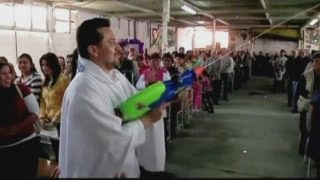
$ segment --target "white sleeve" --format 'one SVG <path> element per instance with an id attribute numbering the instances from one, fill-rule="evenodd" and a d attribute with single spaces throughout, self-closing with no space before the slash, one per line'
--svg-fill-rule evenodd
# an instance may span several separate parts
<path id="1" fill-rule="evenodd" d="M 39 116 L 39 106 L 35 96 L 33 95 L 35 94 L 30 93 L 32 94 L 27 95 L 29 96 L 24 97 L 24 100 L 28 110 L 31 113 L 33 113 Z"/>
<path id="2" fill-rule="evenodd" d="M 145 88 L 146 84 L 144 77 L 144 74 L 142 74 L 139 79 L 136 85 L 136 88 L 139 90 L 141 90 Z"/>
<path id="3" fill-rule="evenodd" d="M 163 81 L 166 81 L 171 79 L 169 72 L 168 71 L 164 74 L 163 79 Z"/>

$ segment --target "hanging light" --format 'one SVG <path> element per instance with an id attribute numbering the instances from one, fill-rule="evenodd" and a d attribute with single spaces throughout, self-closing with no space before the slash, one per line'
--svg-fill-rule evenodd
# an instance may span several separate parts
<path id="1" fill-rule="evenodd" d="M 196 11 L 188 6 L 184 5 L 180 7 L 182 8 L 182 9 L 191 14 L 196 14 Z"/>
<path id="2" fill-rule="evenodd" d="M 312 20 L 309 24 L 311 26 L 315 25 L 318 21 L 318 19 L 316 18 Z"/>

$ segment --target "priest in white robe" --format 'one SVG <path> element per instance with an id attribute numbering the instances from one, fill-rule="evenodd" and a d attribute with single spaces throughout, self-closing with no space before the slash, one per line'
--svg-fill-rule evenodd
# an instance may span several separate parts
<path id="1" fill-rule="evenodd" d="M 145 129 L 161 118 L 161 112 L 165 106 L 151 111 L 139 120 L 123 124 L 122 119 L 116 115 L 114 109 L 122 102 L 134 94 L 136 90 L 122 74 L 117 70 L 113 68 L 118 55 L 117 50 L 119 46 L 115 40 L 115 36 L 110 28 L 110 22 L 106 19 L 95 18 L 84 22 L 80 25 L 77 31 L 77 43 L 79 54 L 79 72 L 68 87 L 65 93 L 61 110 L 61 128 L 59 161 L 60 173 L 60 178 L 113 178 L 121 175 L 128 178 L 136 178 L 140 177 L 140 173 L 139 164 L 135 152 L 137 147 L 141 145 L 145 142 Z"/>

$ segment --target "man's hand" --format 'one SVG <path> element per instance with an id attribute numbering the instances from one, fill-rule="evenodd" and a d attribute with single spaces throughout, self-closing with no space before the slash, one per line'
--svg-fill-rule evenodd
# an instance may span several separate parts
<path id="1" fill-rule="evenodd" d="M 118 173 L 113 177 L 118 179 L 119 178 L 123 179 L 121 178 L 126 178 L 126 174 L 124 173 Z"/>
<path id="2" fill-rule="evenodd" d="M 52 128 L 55 127 L 54 123 L 52 122 L 48 122 L 50 123 L 45 123 L 43 126 L 44 129 L 47 130 Z"/>
<path id="3" fill-rule="evenodd" d="M 142 119 L 143 120 L 141 120 L 144 125 L 145 129 L 146 128 L 150 126 L 154 123 L 161 119 L 163 110 L 164 110 L 171 104 L 168 102 L 163 104 L 159 107 L 149 111 Z"/>
<path id="4" fill-rule="evenodd" d="M 51 178 L 59 178 L 60 173 L 60 169 L 58 165 L 56 168 L 55 166 L 55 168 L 51 174 Z"/>
<path id="5" fill-rule="evenodd" d="M 40 121 L 42 125 L 43 129 L 48 130 L 50 126 L 51 121 L 49 119 L 45 118 L 41 118 Z"/>
<path id="6" fill-rule="evenodd" d="M 43 124 L 51 122 L 49 119 L 45 118 L 40 118 L 40 122 Z"/>

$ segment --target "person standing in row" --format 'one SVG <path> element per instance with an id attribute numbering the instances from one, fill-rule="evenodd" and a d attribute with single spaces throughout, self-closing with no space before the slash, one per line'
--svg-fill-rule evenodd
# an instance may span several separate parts
<path id="1" fill-rule="evenodd" d="M 61 67 L 60 67 L 58 58 L 55 54 L 51 53 L 45 53 L 40 59 L 41 70 L 45 76 L 45 79 L 43 85 L 41 94 L 40 111 L 40 121 L 45 129 L 49 130 L 53 128 L 57 128 L 59 137 L 60 131 L 60 120 L 62 100 L 66 89 L 69 83 L 69 79 L 61 72 Z M 51 139 L 51 141 L 56 158 L 57 160 L 59 156 L 59 141 L 55 139 Z"/>
<path id="2" fill-rule="evenodd" d="M 228 89 L 230 85 L 231 78 L 231 73 L 234 72 L 234 65 L 235 65 L 234 61 L 231 56 L 230 57 L 227 53 L 227 49 L 226 48 L 222 48 L 221 51 L 219 60 L 220 58 L 221 60 L 220 64 L 221 70 L 220 69 L 221 75 L 221 79 L 223 83 L 223 99 L 226 101 L 228 101 Z"/>

